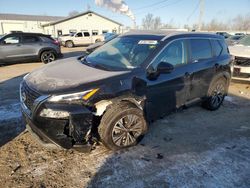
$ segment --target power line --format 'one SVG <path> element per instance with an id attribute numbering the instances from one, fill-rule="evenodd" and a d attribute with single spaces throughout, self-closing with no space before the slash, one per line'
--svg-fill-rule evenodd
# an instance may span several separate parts
<path id="1" fill-rule="evenodd" d="M 205 8 L 205 4 L 204 0 L 200 0 L 200 12 L 198 26 L 198 30 L 201 31 L 202 23 L 202 21 L 203 17 Z"/>
<path id="2" fill-rule="evenodd" d="M 200 0 L 198 0 L 198 3 L 197 4 L 191 13 L 187 18 L 187 21 L 189 21 L 189 20 L 197 10 L 198 9 L 200 4 Z"/>
<path id="3" fill-rule="evenodd" d="M 163 6 L 150 10 L 152 11 L 157 10 L 170 6 L 180 3 L 180 2 L 184 0 L 178 0 L 176 1 Z M 148 13 L 148 11 L 145 11 L 141 12 L 135 14 L 138 15 Z"/>
<path id="4" fill-rule="evenodd" d="M 135 10 L 139 10 L 147 8 L 158 5 L 167 1 L 170 1 L 168 0 L 162 0 L 164 1 L 160 1 L 149 5 L 138 8 L 134 9 Z"/>

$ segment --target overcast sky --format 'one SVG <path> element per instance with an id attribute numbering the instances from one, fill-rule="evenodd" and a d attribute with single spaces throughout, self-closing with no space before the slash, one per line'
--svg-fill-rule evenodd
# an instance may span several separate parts
<path id="1" fill-rule="evenodd" d="M 0 0 L 0 13 L 8 13 L 27 14 L 44 15 L 63 16 L 67 16 L 69 12 L 75 10 L 80 12 L 88 10 L 87 9 L 88 4 L 91 10 L 115 20 L 125 25 L 131 26 L 132 24 L 131 20 L 127 17 L 118 13 L 114 13 L 107 9 L 106 8 L 98 7 L 94 4 L 94 0 Z M 124 0 L 127 4 L 134 13 L 138 24 L 141 24 L 142 19 L 147 13 L 151 13 L 156 16 L 160 16 L 163 23 L 169 22 L 172 19 L 177 26 L 181 26 L 187 23 L 192 24 L 197 23 L 198 19 L 199 12 L 198 5 L 199 0 L 167 0 L 163 2 L 163 0 Z M 214 18 L 221 21 L 226 21 L 240 14 L 250 14 L 250 0 L 205 0 L 205 8 L 204 21 L 206 22 Z"/>

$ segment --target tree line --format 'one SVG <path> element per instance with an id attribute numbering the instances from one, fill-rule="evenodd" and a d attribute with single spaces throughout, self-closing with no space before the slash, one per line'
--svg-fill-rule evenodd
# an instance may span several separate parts
<path id="1" fill-rule="evenodd" d="M 228 31 L 233 30 L 238 31 L 242 31 L 246 32 L 250 30 L 250 13 L 249 13 L 245 15 L 239 15 L 232 19 L 227 21 L 221 21 L 215 18 L 208 22 L 202 24 L 201 30 L 208 31 Z M 165 23 L 162 22 L 160 17 L 154 17 L 154 15 L 150 13 L 149 12 L 142 20 L 142 29 L 148 30 L 167 29 L 178 28 L 182 28 L 190 30 L 197 30 L 198 26 L 197 24 L 191 24 L 193 25 L 187 24 L 189 23 L 183 25 L 183 27 L 177 26 L 172 18 L 169 22 Z"/>

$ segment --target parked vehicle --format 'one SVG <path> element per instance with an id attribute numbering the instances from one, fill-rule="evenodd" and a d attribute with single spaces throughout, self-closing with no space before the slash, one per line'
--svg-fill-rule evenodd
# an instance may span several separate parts
<path id="1" fill-rule="evenodd" d="M 223 36 L 225 39 L 229 38 L 231 35 L 229 33 L 225 32 L 217 32 L 216 34 Z"/>
<path id="2" fill-rule="evenodd" d="M 226 41 L 229 46 L 232 45 L 237 44 L 237 43 L 240 39 L 244 38 L 244 35 L 232 35 L 234 36 L 230 36 L 230 37 L 226 39 Z"/>
<path id="3" fill-rule="evenodd" d="M 111 35 L 108 37 L 106 37 L 104 41 L 100 42 L 98 42 L 87 47 L 86 50 L 87 53 L 91 53 L 92 52 L 101 46 L 110 41 L 118 36 L 117 34 L 115 35 Z"/>
<path id="4" fill-rule="evenodd" d="M 45 63 L 48 63 L 52 61 L 56 60 L 57 57 L 61 56 L 61 51 L 60 47 L 59 42 L 53 39 L 48 35 L 41 34 L 37 33 L 30 33 L 16 32 L 18 33 L 13 33 L 6 35 L 0 39 L 0 63 L 3 64 L 7 64 L 7 63 L 24 61 L 33 60 L 39 60 Z"/>
<path id="5" fill-rule="evenodd" d="M 99 42 L 104 41 L 104 36 L 102 35 L 92 35 L 88 32 L 84 31 L 82 32 L 72 33 L 68 35 L 64 36 L 60 36 L 59 38 L 60 44 L 66 47 L 71 48 L 75 46 L 78 46 L 91 44 Z"/>
<path id="6" fill-rule="evenodd" d="M 141 32 L 126 33 L 110 41 L 87 56 L 62 60 L 56 63 L 45 66 L 25 76 L 20 88 L 20 94 L 22 109 L 28 128 L 33 134 L 37 135 L 46 143 L 51 142 L 64 148 L 80 148 L 86 145 L 90 147 L 94 137 L 100 139 L 106 147 L 115 150 L 136 145 L 147 131 L 148 123 L 164 116 L 182 107 L 201 102 L 203 107 L 209 110 L 215 110 L 220 107 L 228 90 L 231 77 L 232 59 L 224 39 L 218 35 L 199 33 L 178 33 L 174 32 L 160 33 Z"/>
<path id="7" fill-rule="evenodd" d="M 246 35 L 244 38 L 239 41 L 236 45 L 232 46 L 230 46 L 230 53 L 235 56 L 235 62 L 233 74 L 233 79 L 235 80 L 250 81 L 250 35 Z"/>
<path id="8" fill-rule="evenodd" d="M 236 36 L 245 36 L 245 33 L 235 33 Z"/>

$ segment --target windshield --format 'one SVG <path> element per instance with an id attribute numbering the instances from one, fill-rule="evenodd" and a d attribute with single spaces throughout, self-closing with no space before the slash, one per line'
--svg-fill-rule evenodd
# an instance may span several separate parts
<path id="1" fill-rule="evenodd" d="M 118 37 L 105 44 L 87 56 L 86 61 L 90 63 L 98 66 L 105 67 L 108 69 L 115 69 L 119 70 L 124 69 L 131 69 L 139 67 L 153 51 L 157 47 L 158 43 L 158 40 L 153 40 L 147 39 L 145 40 L 139 37 L 125 36 L 127 37 Z"/>
<path id="2" fill-rule="evenodd" d="M 245 46 L 250 46 L 250 36 L 248 36 L 250 35 L 246 36 L 239 41 L 239 44 L 241 44 Z"/>

